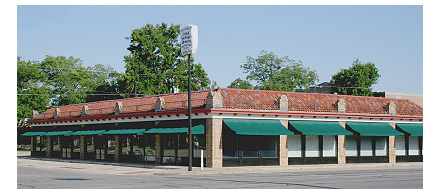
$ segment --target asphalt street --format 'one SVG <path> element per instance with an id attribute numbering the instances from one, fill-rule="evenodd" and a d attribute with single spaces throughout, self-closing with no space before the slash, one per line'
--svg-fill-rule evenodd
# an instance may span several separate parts
<path id="1" fill-rule="evenodd" d="M 327 167 L 312 167 L 286 168 L 282 169 L 275 167 L 253 167 L 237 168 L 211 169 L 207 168 L 203 171 L 199 168 L 194 168 L 194 172 L 187 172 L 186 167 L 148 168 L 132 167 L 109 165 L 38 160 L 18 157 L 17 162 L 17 189 L 24 189 L 423 189 L 423 165 L 384 166 L 376 165 L 359 165 L 351 167 L 341 167 L 328 165 Z"/>

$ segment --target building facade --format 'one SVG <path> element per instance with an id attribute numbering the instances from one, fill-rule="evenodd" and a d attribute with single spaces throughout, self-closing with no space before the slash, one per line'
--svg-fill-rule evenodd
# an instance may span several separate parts
<path id="1" fill-rule="evenodd" d="M 194 144 L 194 165 L 199 166 L 202 153 L 206 166 L 215 168 L 231 166 L 258 165 L 279 165 L 369 163 L 386 163 L 423 161 L 423 107 L 404 99 L 353 96 L 326 94 L 285 92 L 220 88 L 213 90 L 196 91 L 192 93 L 192 109 Z M 72 158 L 96 160 L 182 165 L 188 165 L 188 128 L 187 93 L 169 94 L 78 104 L 52 108 L 40 114 L 34 111 L 31 122 L 32 130 L 22 134 L 31 138 L 33 156 Z"/>

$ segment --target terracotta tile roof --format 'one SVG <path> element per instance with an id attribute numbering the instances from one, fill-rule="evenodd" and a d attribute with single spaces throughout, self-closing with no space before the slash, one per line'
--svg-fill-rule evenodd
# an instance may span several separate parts
<path id="1" fill-rule="evenodd" d="M 346 105 L 346 113 L 377 114 L 388 114 L 387 109 L 387 101 L 393 101 L 396 105 L 396 111 L 397 115 L 404 115 L 423 116 L 423 107 L 404 99 L 353 96 L 329 94 L 311 93 L 284 92 L 276 91 L 252 90 L 220 88 L 213 91 L 219 91 L 223 99 L 223 108 L 228 109 L 268 110 L 279 110 L 278 103 L 279 97 L 283 94 L 287 96 L 288 100 L 288 110 L 298 112 L 338 112 L 336 103 L 339 98 L 344 98 Z M 55 108 L 59 108 L 61 113 L 59 119 L 81 117 L 82 107 L 86 104 L 89 108 L 89 112 L 86 117 L 90 117 L 110 115 L 114 115 L 115 105 L 118 100 L 123 104 L 122 114 L 143 113 L 154 112 L 156 101 L 158 97 L 163 97 L 165 101 L 165 107 L 163 111 L 170 111 L 187 110 L 187 93 L 178 93 L 174 94 L 167 94 L 151 96 L 94 102 L 56 107 L 54 107 L 37 116 L 35 120 L 53 119 Z M 209 90 L 197 91 L 192 93 L 192 109 L 202 109 L 206 108 L 206 101 Z"/>

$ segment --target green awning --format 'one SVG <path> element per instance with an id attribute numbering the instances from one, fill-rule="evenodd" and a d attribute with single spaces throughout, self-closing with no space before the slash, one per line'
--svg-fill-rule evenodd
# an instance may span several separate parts
<path id="1" fill-rule="evenodd" d="M 300 131 L 303 135 L 353 135 L 353 133 L 349 131 L 348 131 L 337 122 L 323 121 L 289 121 L 289 124 L 293 126 L 296 130 Z"/>
<path id="2" fill-rule="evenodd" d="M 188 133 L 188 127 L 182 127 L 180 128 L 153 128 L 145 132 L 145 133 L 152 134 L 156 134 L 173 133 Z M 204 131 L 204 126 L 202 125 L 192 126 L 192 134 L 205 134 Z"/>
<path id="3" fill-rule="evenodd" d="M 119 135 L 128 134 L 143 135 L 146 130 L 147 129 L 123 129 L 119 130 L 110 130 L 106 132 L 102 133 L 104 134 Z"/>
<path id="4" fill-rule="evenodd" d="M 223 122 L 232 130 L 236 132 L 236 134 L 243 135 L 293 135 L 294 133 L 290 131 L 284 126 L 283 126 L 279 120 L 268 120 L 246 119 L 223 119 Z"/>
<path id="5" fill-rule="evenodd" d="M 101 136 L 106 130 L 97 130 L 95 131 L 77 131 L 72 134 L 74 135 L 97 135 Z"/>
<path id="6" fill-rule="evenodd" d="M 47 132 L 26 132 L 22 134 L 20 135 L 22 136 L 42 136 Z"/>
<path id="7" fill-rule="evenodd" d="M 406 132 L 407 132 L 412 136 L 423 136 L 423 124 L 415 124 L 403 123 L 399 124 L 400 123 L 396 124 L 399 128 Z"/>
<path id="8" fill-rule="evenodd" d="M 405 135 L 395 129 L 390 125 L 387 123 L 380 123 L 360 122 L 347 122 L 346 124 L 352 129 L 357 132 L 362 136 L 400 136 Z"/>
<path id="9" fill-rule="evenodd" d="M 68 136 L 72 135 L 73 131 L 50 131 L 52 132 L 47 132 L 47 133 L 43 135 L 47 136 Z"/>

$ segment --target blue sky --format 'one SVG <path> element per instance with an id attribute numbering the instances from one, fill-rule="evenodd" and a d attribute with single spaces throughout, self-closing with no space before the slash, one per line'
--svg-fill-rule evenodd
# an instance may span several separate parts
<path id="1" fill-rule="evenodd" d="M 43 60 L 45 55 L 60 56 L 72 56 L 83 59 L 84 65 L 89 66 L 100 64 L 108 65 L 120 72 L 124 72 L 123 56 L 128 54 L 129 41 L 124 38 L 130 35 L 131 30 L 142 27 L 146 24 L 170 23 L 182 25 L 195 24 L 199 27 L 199 48 L 194 60 L 202 64 L 210 79 L 215 80 L 220 87 L 225 87 L 236 78 L 246 77 L 239 65 L 246 63 L 246 56 L 257 57 L 261 50 L 272 51 L 280 57 L 287 56 L 292 59 L 301 60 L 304 66 L 317 71 L 320 82 L 329 81 L 333 75 L 343 68 L 349 68 L 356 58 L 363 62 L 374 62 L 382 76 L 372 90 L 379 91 L 413 93 L 423 94 L 423 9 L 422 5 L 384 6 L 305 6 L 291 5 L 275 6 L 271 5 L 255 6 L 150 6 L 146 5 L 128 6 L 69 6 L 19 5 L 17 9 L 17 55 L 26 60 Z"/>

